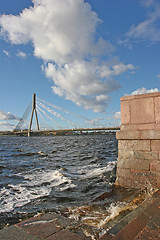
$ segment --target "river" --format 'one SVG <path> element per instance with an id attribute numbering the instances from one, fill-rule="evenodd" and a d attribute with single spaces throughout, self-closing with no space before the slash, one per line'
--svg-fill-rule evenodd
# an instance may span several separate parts
<path id="1" fill-rule="evenodd" d="M 124 206 L 124 201 L 131 195 L 130 191 L 119 189 L 115 190 L 114 184 L 116 175 L 116 166 L 118 151 L 118 144 L 114 132 L 111 133 L 88 135 L 62 136 L 20 137 L 0 137 L 0 226 L 1 228 L 8 224 L 12 224 L 17 222 L 26 217 L 33 216 L 38 213 L 47 212 L 56 212 L 67 215 L 71 218 L 77 219 L 81 218 L 83 222 L 93 226 L 100 227 L 105 224 L 110 216 L 114 217 L 113 213 Z"/>

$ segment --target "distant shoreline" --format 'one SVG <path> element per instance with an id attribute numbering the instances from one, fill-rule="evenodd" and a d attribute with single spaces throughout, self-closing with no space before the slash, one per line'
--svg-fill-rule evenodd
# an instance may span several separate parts
<path id="1" fill-rule="evenodd" d="M 100 135 L 98 134 L 102 135 L 106 134 L 115 133 L 115 130 L 111 130 L 113 131 L 101 131 L 85 132 L 73 132 L 75 131 L 70 132 L 66 131 L 67 132 L 56 132 L 56 135 L 55 132 L 30 132 L 31 136 L 71 136 L 76 135 L 74 136 L 83 135 Z M 9 136 L 7 137 L 14 136 L 12 137 L 21 136 L 26 136 L 26 137 L 28 136 L 28 132 L 23 132 L 24 131 L 20 132 L 0 132 L 0 137 L 5 137 Z"/>

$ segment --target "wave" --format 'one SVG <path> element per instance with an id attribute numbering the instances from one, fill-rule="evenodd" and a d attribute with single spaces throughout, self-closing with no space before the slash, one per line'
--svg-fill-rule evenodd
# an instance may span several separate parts
<path id="1" fill-rule="evenodd" d="M 76 185 L 71 182 L 73 181 L 62 174 L 57 170 L 53 170 L 51 171 L 36 171 L 29 174 L 23 175 L 23 179 L 22 183 L 18 184 L 8 184 L 7 186 L 2 188 L 0 192 L 1 205 L 0 209 L 0 213 L 13 211 L 16 208 L 21 207 L 25 205 L 35 199 L 47 196 L 49 196 L 53 188 L 57 191 L 63 191 L 69 188 L 72 188 L 76 186 Z M 23 174 L 19 174 L 18 176 L 19 176 Z M 61 185 L 65 184 L 65 186 Z"/>
<path id="2" fill-rule="evenodd" d="M 49 155 L 41 151 L 37 151 L 39 152 L 29 152 L 14 154 L 10 155 L 10 157 L 19 157 L 30 156 L 28 157 L 33 156 L 39 155 L 42 156 L 47 156 Z"/>
<path id="3" fill-rule="evenodd" d="M 0 193 L 1 205 L 0 209 L 0 213 L 13 211 L 16 208 L 21 207 L 34 200 L 42 197 L 49 196 L 53 188 L 55 192 L 62 192 L 71 189 L 76 188 L 77 185 L 73 182 L 75 178 L 83 180 L 99 176 L 103 174 L 112 170 L 115 165 L 113 162 L 108 164 L 106 167 L 100 167 L 96 164 L 77 168 L 70 171 L 66 168 L 62 168 L 54 170 L 48 171 L 41 170 L 37 171 L 31 171 L 26 174 L 20 173 L 13 176 L 20 178 L 21 183 L 17 184 L 9 184 L 1 189 Z"/>
<path id="4" fill-rule="evenodd" d="M 32 201 L 32 200 L 41 197 L 45 197 L 43 196 L 49 195 L 50 191 L 51 190 L 46 187 L 39 187 L 32 189 L 28 189 L 25 187 L 21 186 L 21 184 L 17 184 L 19 185 L 11 185 L 9 186 L 10 188 L 3 187 L 1 190 L 0 195 L 1 202 L 0 213 L 9 212 L 13 211 L 16 208 L 21 207 Z"/>
<path id="5" fill-rule="evenodd" d="M 85 179 L 95 178 L 97 176 L 103 175 L 103 174 L 111 171 L 115 168 L 116 164 L 116 162 L 108 162 L 107 161 L 106 166 L 102 167 L 99 166 L 99 164 L 96 164 L 86 165 L 70 169 L 73 171 L 69 171 L 68 169 L 61 168 L 60 170 L 60 173 L 64 175 L 63 176 L 74 178 Z"/>

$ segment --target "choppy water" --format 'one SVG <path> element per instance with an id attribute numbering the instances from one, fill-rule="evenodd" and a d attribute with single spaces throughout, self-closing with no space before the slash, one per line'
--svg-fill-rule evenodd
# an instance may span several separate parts
<path id="1" fill-rule="evenodd" d="M 104 135 L 91 135 L 69 136 L 37 137 L 0 137 L 0 223 L 2 228 L 7 223 L 13 223 L 27 215 L 33 215 L 38 212 L 47 211 L 57 211 L 66 214 L 72 218 L 83 218 L 83 221 L 88 223 L 93 226 L 99 226 L 104 224 L 108 217 L 108 212 L 114 208 L 117 202 L 121 201 L 121 193 L 116 194 L 116 199 L 112 188 L 115 178 L 115 169 L 118 151 L 117 142 L 115 137 L 115 133 L 109 133 Z M 97 198 L 104 193 L 108 193 L 107 198 Z"/>

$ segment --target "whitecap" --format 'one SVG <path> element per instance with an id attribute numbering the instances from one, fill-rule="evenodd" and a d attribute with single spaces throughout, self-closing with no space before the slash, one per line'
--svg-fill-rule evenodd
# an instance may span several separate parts
<path id="1" fill-rule="evenodd" d="M 16 208 L 21 207 L 34 200 L 41 197 L 49 196 L 50 192 L 51 192 L 52 188 L 55 188 L 55 191 L 63 191 L 69 188 L 73 188 L 77 185 L 72 184 L 72 180 L 68 178 L 61 173 L 57 170 L 53 170 L 51 171 L 36 171 L 33 173 L 28 174 L 24 175 L 24 180 L 20 183 L 15 185 L 13 184 L 9 184 L 7 188 L 3 187 L 0 192 L 0 204 L 1 202 L 0 212 L 8 212 L 12 211 Z M 63 183 L 67 183 L 64 187 L 60 187 Z"/>

